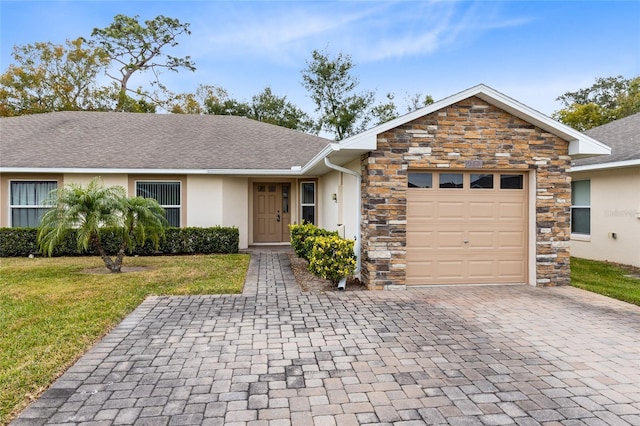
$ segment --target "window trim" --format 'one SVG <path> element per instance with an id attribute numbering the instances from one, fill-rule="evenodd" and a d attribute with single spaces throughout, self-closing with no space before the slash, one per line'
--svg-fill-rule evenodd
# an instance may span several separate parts
<path id="1" fill-rule="evenodd" d="M 314 215 L 313 214 L 314 220 L 314 226 L 317 222 L 317 182 L 309 180 L 309 181 L 305 180 L 300 182 L 300 187 L 299 185 L 300 193 L 300 224 L 303 220 L 303 207 L 313 207 Z M 304 195 L 303 186 L 305 184 L 312 184 L 314 192 L 313 195 L 313 203 L 303 203 L 303 193 Z"/>
<path id="2" fill-rule="evenodd" d="M 16 205 L 12 204 L 12 183 L 16 182 L 31 183 L 49 183 L 53 182 L 56 186 L 56 191 L 60 186 L 60 181 L 57 179 L 46 178 L 38 179 L 27 179 L 13 178 L 8 180 L 8 204 L 8 227 L 18 227 L 13 225 L 13 209 L 21 208 L 24 209 L 44 209 L 48 210 L 52 207 L 43 204 L 31 205 L 24 205 L 20 204 Z"/>
<path id="3" fill-rule="evenodd" d="M 570 229 L 572 238 L 578 240 L 584 240 L 591 237 L 591 179 L 580 179 L 578 180 L 572 180 L 571 185 L 571 196 L 570 219 Z M 589 232 L 587 233 L 574 231 L 573 223 L 574 209 L 587 210 L 589 215 Z M 589 205 L 579 204 L 573 205 L 574 185 L 579 182 L 589 182 Z"/>
<path id="4" fill-rule="evenodd" d="M 183 227 L 183 183 L 181 179 L 134 179 L 134 192 L 135 196 L 138 196 L 138 183 L 178 183 L 180 192 L 179 196 L 180 204 L 178 205 L 167 205 L 159 204 L 163 209 L 172 208 L 178 208 L 178 213 L 179 223 L 177 227 Z"/>

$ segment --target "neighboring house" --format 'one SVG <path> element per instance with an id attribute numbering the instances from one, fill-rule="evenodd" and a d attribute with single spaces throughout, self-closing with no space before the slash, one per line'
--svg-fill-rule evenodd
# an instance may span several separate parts
<path id="1" fill-rule="evenodd" d="M 262 243 L 287 243 L 289 224 L 305 220 L 356 239 L 361 279 L 372 289 L 404 288 L 410 285 L 503 283 L 527 283 L 533 285 L 560 285 L 569 283 L 570 210 L 571 206 L 569 167 L 573 158 L 609 153 L 609 148 L 594 139 L 557 122 L 482 84 L 337 143 L 251 120 L 238 117 L 75 112 L 65 112 L 1 119 L 0 172 L 0 226 L 36 225 L 42 199 L 51 188 L 73 182 L 87 182 L 98 174 L 108 184 L 122 185 L 133 195 L 155 196 L 166 209 L 170 222 L 177 226 L 238 226 L 241 248 Z"/>
<path id="2" fill-rule="evenodd" d="M 572 255 L 588 259 L 603 260 L 640 267 L 640 113 L 598 127 L 585 132 L 589 136 L 609 145 L 612 149 L 611 155 L 575 160 L 571 169 L 573 193 L 572 214 Z"/>

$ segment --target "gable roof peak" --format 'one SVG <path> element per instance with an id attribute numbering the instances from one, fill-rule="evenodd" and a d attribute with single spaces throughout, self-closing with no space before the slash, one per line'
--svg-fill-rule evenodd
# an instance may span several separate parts
<path id="1" fill-rule="evenodd" d="M 359 134 L 346 139 L 340 142 L 341 149 L 376 149 L 377 143 L 377 135 L 394 128 L 474 96 L 536 126 L 569 142 L 569 154 L 577 158 L 610 153 L 610 148 L 598 141 L 533 109 L 498 91 L 486 85 L 481 83 L 390 121 L 379 125 Z"/>

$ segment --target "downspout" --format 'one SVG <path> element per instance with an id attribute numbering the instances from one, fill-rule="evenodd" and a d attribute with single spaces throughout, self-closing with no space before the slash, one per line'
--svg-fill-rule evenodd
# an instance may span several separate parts
<path id="1" fill-rule="evenodd" d="M 359 277 L 361 269 L 361 214 L 360 210 L 361 206 L 357 210 L 357 229 L 355 239 L 356 269 L 354 272 L 354 276 Z M 355 171 L 331 163 L 328 157 L 324 157 L 324 161 L 326 166 L 337 171 L 349 174 L 356 177 L 357 183 L 356 189 L 357 193 L 356 199 L 361 201 L 361 174 Z M 339 290 L 344 290 L 346 286 L 346 277 L 339 282 L 338 287 Z M 340 148 L 334 149 L 335 151 Z"/>

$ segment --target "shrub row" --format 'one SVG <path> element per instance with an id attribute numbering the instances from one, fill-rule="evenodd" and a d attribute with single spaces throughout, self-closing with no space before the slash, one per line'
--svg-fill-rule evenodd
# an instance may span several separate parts
<path id="1" fill-rule="evenodd" d="M 290 225 L 291 239 L 292 246 L 297 255 L 309 261 L 308 270 L 315 275 L 328 280 L 337 285 L 341 278 L 354 274 L 356 263 L 356 258 L 354 254 L 354 241 L 340 238 L 337 233 L 318 228 L 311 224 L 303 224 L 301 225 Z"/>
<path id="2" fill-rule="evenodd" d="M 157 251 L 151 241 L 147 241 L 143 246 L 136 247 L 129 255 L 157 255 L 168 254 L 172 255 L 187 254 L 237 253 L 239 248 L 239 229 L 230 227 L 218 227 L 204 228 L 190 227 L 188 228 L 166 228 L 165 233 L 165 239 L 161 240 Z M 0 257 L 20 257 L 38 254 L 37 236 L 38 228 L 0 228 Z M 97 255 L 95 248 L 91 246 L 88 251 L 80 253 L 77 247 L 75 232 L 71 231 L 67 236 L 64 242 L 54 250 L 53 256 L 62 256 Z M 101 241 L 108 254 L 112 255 L 118 252 L 121 241 L 114 229 L 103 229 L 101 233 Z"/>

